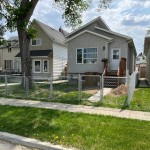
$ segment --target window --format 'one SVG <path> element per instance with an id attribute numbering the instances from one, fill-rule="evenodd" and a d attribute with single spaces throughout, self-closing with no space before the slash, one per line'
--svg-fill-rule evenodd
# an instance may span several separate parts
<path id="1" fill-rule="evenodd" d="M 37 61 L 39 60 L 35 61 L 34 62 L 34 72 L 36 73 L 40 73 L 41 71 L 41 61 Z"/>
<path id="2" fill-rule="evenodd" d="M 4 69 L 9 69 L 7 70 L 12 69 L 12 60 L 4 60 Z"/>
<path id="3" fill-rule="evenodd" d="M 77 63 L 82 63 L 82 49 L 77 49 Z"/>
<path id="4" fill-rule="evenodd" d="M 117 49 L 113 50 L 113 59 L 119 59 L 119 51 L 120 50 Z"/>
<path id="5" fill-rule="evenodd" d="M 11 53 L 12 51 L 11 43 L 8 43 L 8 53 Z"/>
<path id="6" fill-rule="evenodd" d="M 91 64 L 96 63 L 97 63 L 97 48 L 84 48 L 82 49 L 77 49 L 77 63 Z"/>
<path id="7" fill-rule="evenodd" d="M 43 63 L 43 72 L 46 72 L 44 73 L 48 72 L 48 60 L 44 60 Z"/>
<path id="8" fill-rule="evenodd" d="M 41 39 L 37 38 L 38 39 L 32 39 L 31 41 L 31 45 L 34 46 L 40 46 L 41 44 Z"/>

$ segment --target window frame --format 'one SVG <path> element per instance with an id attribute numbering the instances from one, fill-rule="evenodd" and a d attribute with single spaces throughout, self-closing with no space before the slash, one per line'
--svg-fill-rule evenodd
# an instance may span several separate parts
<path id="1" fill-rule="evenodd" d="M 4 60 L 4 68 L 5 70 L 9 70 L 13 69 L 13 60 L 8 60 Z M 9 65 L 6 65 L 8 61 L 10 61 L 10 68 L 6 67 Z"/>
<path id="2" fill-rule="evenodd" d="M 31 39 L 31 46 L 41 46 L 42 42 L 41 38 L 34 38 L 36 39 Z M 38 45 L 36 42 L 36 45 L 33 45 L 32 42 L 33 40 L 37 40 L 35 41 L 39 40 L 40 42 Z"/>
<path id="3" fill-rule="evenodd" d="M 49 60 L 45 59 L 43 61 L 43 73 L 49 73 Z M 47 72 L 44 72 L 44 61 L 47 61 Z"/>
<path id="4" fill-rule="evenodd" d="M 96 47 L 90 47 L 86 48 L 78 48 L 76 50 L 76 64 L 97 64 L 98 58 L 98 48 Z M 84 54 L 87 54 L 85 53 L 84 53 L 84 49 L 96 49 L 96 53 L 97 57 L 95 58 L 88 58 L 91 59 L 96 59 L 97 60 L 96 63 L 84 63 L 84 60 L 87 58 L 84 58 Z M 82 62 L 80 63 L 77 62 L 77 51 L 80 49 L 82 50 Z"/>
<path id="5" fill-rule="evenodd" d="M 37 60 L 33 60 L 33 70 L 34 68 L 33 72 L 36 73 L 41 73 L 41 69 L 42 71 L 41 66 L 41 60 L 39 59 L 35 59 Z M 40 62 L 40 71 L 39 72 L 35 71 L 35 62 L 38 61 Z"/>

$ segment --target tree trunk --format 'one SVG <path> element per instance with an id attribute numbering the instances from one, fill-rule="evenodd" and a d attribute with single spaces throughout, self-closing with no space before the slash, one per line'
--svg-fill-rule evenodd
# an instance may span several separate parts
<path id="1" fill-rule="evenodd" d="M 25 74 L 26 80 L 23 79 L 22 82 L 22 86 L 23 84 L 24 88 L 27 88 L 27 85 L 29 89 L 30 88 L 32 87 L 32 80 L 31 75 L 32 77 L 31 70 L 31 64 L 30 53 L 29 48 L 30 38 L 29 38 L 27 33 L 26 30 L 27 29 L 18 29 L 19 44 L 20 46 L 21 61 L 22 75 L 23 77 Z"/>

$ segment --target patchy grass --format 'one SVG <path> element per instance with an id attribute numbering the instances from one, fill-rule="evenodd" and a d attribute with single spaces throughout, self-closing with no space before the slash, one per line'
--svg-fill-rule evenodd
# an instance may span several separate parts
<path id="1" fill-rule="evenodd" d="M 150 112 L 150 88 L 137 88 L 134 93 L 131 103 L 130 109 L 133 110 L 146 111 Z"/>
<path id="2" fill-rule="evenodd" d="M 54 84 L 53 88 L 52 99 L 50 99 L 50 87 L 49 83 L 36 83 L 31 90 L 27 91 L 20 85 L 9 85 L 7 88 L 7 97 L 11 98 L 28 99 L 35 100 L 46 101 L 50 102 L 50 101 L 54 102 L 58 102 L 72 104 L 82 104 L 87 102 L 85 101 L 79 101 L 78 94 L 78 86 L 73 84 L 64 83 L 60 83 Z M 93 94 L 86 92 L 82 92 L 82 98 L 86 100 Z M 0 96 L 4 96 L 5 98 L 5 90 L 4 86 L 1 86 L 0 89 Z"/>
<path id="3" fill-rule="evenodd" d="M 51 142 L 55 144 L 59 144 L 64 145 L 69 147 L 73 147 L 77 148 L 81 150 L 86 150 L 88 149 L 93 150 L 110 149 L 121 150 L 119 149 L 128 150 L 133 150 L 150 149 L 150 143 L 149 145 L 150 137 L 150 132 L 149 128 L 150 126 L 150 122 L 119 118 L 97 115 L 91 115 L 79 113 L 72 113 L 61 111 L 35 108 L 6 106 L 0 106 L 0 131 L 7 132 L 32 138 L 38 139 L 38 140 Z"/>
<path id="4" fill-rule="evenodd" d="M 118 96 L 114 97 L 109 95 L 105 95 L 107 96 L 104 96 L 103 100 L 98 102 L 94 103 L 94 106 L 100 106 L 105 107 L 116 108 L 123 109 L 127 108 L 127 102 L 126 104 L 127 96 L 126 95 L 122 96 Z"/>

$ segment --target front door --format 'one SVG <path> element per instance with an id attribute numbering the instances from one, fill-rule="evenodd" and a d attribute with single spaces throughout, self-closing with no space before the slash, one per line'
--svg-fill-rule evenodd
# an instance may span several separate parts
<path id="1" fill-rule="evenodd" d="M 120 50 L 118 49 L 112 49 L 111 56 L 110 69 L 113 70 L 118 70 L 120 57 Z"/>

